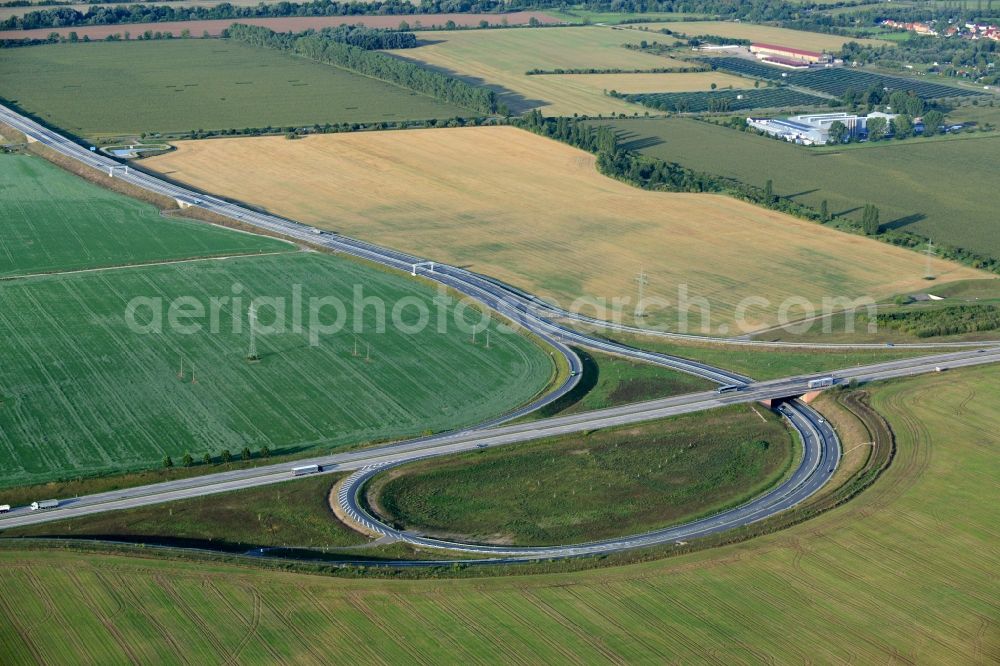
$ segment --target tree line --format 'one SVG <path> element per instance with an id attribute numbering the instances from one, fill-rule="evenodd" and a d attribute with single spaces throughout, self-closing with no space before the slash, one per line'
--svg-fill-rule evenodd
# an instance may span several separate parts
<path id="1" fill-rule="evenodd" d="M 386 54 L 337 41 L 337 33 L 328 31 L 307 31 L 299 34 L 279 33 L 264 27 L 241 24 L 234 24 L 223 33 L 225 37 L 254 46 L 274 49 L 294 53 L 323 63 L 336 65 L 361 74 L 399 85 L 424 94 L 486 114 L 506 111 L 498 102 L 495 92 L 486 88 L 474 86 L 454 77 L 427 69 L 413 63 L 396 58 Z"/>
<path id="2" fill-rule="evenodd" d="M 935 337 L 989 331 L 1000 329 L 1000 307 L 993 305 L 957 305 L 941 308 L 931 308 L 920 310 L 908 310 L 885 313 L 880 311 L 877 324 L 913 335 L 919 338 Z"/>
<path id="3" fill-rule="evenodd" d="M 65 5 L 10 17 L 0 23 L 0 29 L 11 30 L 154 22 L 286 17 L 388 15 L 463 13 L 496 13 L 527 10 L 559 9 L 566 5 L 562 0 L 430 0 L 414 4 L 406 0 L 375 0 L 371 2 L 328 0 L 313 0 L 309 2 L 286 2 L 241 6 L 224 2 L 214 6 L 196 6 L 182 7 L 142 4 L 106 6 L 96 5 L 82 12 Z M 643 12 L 678 12 L 701 13 L 753 21 L 774 21 L 791 19 L 818 8 L 828 9 L 838 6 L 852 6 L 855 2 L 823 4 L 808 2 L 792 4 L 779 0 L 746 0 L 740 3 L 729 0 L 594 0 L 583 5 L 588 11 Z"/>

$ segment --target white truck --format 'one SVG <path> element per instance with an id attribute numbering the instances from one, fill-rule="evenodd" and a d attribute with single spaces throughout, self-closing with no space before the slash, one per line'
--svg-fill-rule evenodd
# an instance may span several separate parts
<path id="1" fill-rule="evenodd" d="M 5 505 L 0 505 L 0 514 L 10 513 L 11 509 L 11 505 L 7 504 L 3 504 Z"/>
<path id="2" fill-rule="evenodd" d="M 55 508 L 59 506 L 59 500 L 55 499 L 51 499 L 49 500 L 44 500 L 32 502 L 29 508 L 33 511 Z"/>
<path id="3" fill-rule="evenodd" d="M 311 464 L 313 465 L 308 465 L 293 467 L 291 471 L 294 477 L 317 473 L 321 472 L 322 470 L 321 466 L 317 464 Z"/>
<path id="4" fill-rule="evenodd" d="M 835 384 L 835 377 L 824 377 L 811 380 L 808 383 L 808 389 L 814 389 L 830 387 Z"/>

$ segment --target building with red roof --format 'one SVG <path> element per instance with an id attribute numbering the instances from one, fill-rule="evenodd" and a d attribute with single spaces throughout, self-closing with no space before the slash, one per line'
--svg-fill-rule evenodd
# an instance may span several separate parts
<path id="1" fill-rule="evenodd" d="M 753 43 L 750 48 L 751 53 L 762 59 L 767 58 L 776 58 L 786 60 L 808 63 L 827 62 L 830 58 L 827 54 L 778 45 L 762 43 Z"/>

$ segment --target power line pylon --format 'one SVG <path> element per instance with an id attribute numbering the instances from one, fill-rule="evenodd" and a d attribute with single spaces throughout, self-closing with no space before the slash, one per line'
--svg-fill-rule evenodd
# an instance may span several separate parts
<path id="1" fill-rule="evenodd" d="M 634 317 L 637 319 L 644 317 L 643 309 L 644 287 L 649 283 L 647 275 L 642 269 L 633 280 L 637 283 L 637 299 L 636 306 L 634 310 Z"/>
<path id="2" fill-rule="evenodd" d="M 255 361 L 259 360 L 259 356 L 256 343 L 256 333 L 255 329 L 256 325 L 256 310 L 255 305 L 251 304 L 248 311 L 250 338 L 247 356 L 247 360 L 251 361 Z"/>

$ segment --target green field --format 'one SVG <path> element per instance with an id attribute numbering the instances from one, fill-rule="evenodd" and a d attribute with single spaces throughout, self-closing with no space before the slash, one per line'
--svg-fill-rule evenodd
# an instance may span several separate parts
<path id="1" fill-rule="evenodd" d="M 889 228 L 910 231 L 929 237 L 936 243 L 945 243 L 985 255 L 1000 257 L 1000 225 L 989 193 L 1000 175 L 996 155 L 1000 145 L 1000 136 L 990 134 L 963 141 L 928 141 L 917 139 L 840 150 L 832 149 L 814 150 L 689 119 L 670 118 L 614 121 L 626 147 L 633 141 L 641 152 L 699 170 L 733 178 L 759 186 L 772 179 L 775 193 L 817 208 L 825 198 L 832 214 L 859 220 L 865 203 L 872 202 L 879 206 L 881 222 Z"/>
<path id="2" fill-rule="evenodd" d="M 700 662 L 710 655 L 719 662 L 988 663 L 1000 660 L 1000 584 L 993 574 L 1000 566 L 996 527 L 1000 522 L 999 458 L 1000 376 L 993 367 L 914 379 L 876 387 L 874 403 L 889 419 L 899 440 L 895 461 L 875 485 L 847 504 L 800 525 L 744 543 L 631 566 L 574 573 L 464 580 L 348 580 L 214 564 L 29 549 L 28 544 L 10 544 L 0 552 L 0 604 L 9 620 L 0 625 L 7 663 L 63 662 L 219 662 L 235 654 L 241 662 L 327 663 L 330 653 L 359 663 L 417 661 L 430 653 L 443 662 Z"/>
<path id="3" fill-rule="evenodd" d="M 0 98 L 16 103 L 21 109 L 63 129 L 81 136 L 133 135 L 145 132 L 185 132 L 197 129 L 238 129 L 271 126 L 284 127 L 331 123 L 391 121 L 469 116 L 469 111 L 405 89 L 328 65 L 323 65 L 277 52 L 220 40 L 177 40 L 165 41 L 49 45 L 0 51 Z"/>
<path id="4" fill-rule="evenodd" d="M 0 155 L 0 251 L 0 277 L 207 256 L 292 250 L 291 244 L 269 238 L 240 233 L 190 220 L 162 217 L 155 207 L 101 188 L 70 174 L 35 155 Z"/>
<path id="5" fill-rule="evenodd" d="M 487 350 L 481 329 L 476 345 L 453 322 L 440 334 L 435 322 L 410 335 L 395 325 L 391 311 L 404 297 L 424 305 L 437 318 L 433 289 L 368 266 L 324 255 L 299 253 L 32 278 L 0 285 L 0 329 L 6 331 L 4 362 L 0 367 L 0 448 L 3 460 L 3 485 L 34 483 L 53 478 L 126 471 L 156 465 L 168 454 L 177 461 L 188 451 L 194 456 L 266 446 L 277 454 L 328 450 L 340 445 L 406 436 L 480 422 L 522 404 L 543 389 L 553 376 L 549 354 L 522 336 L 494 334 Z M 343 302 L 346 326 L 339 334 L 319 336 L 315 347 L 310 342 L 310 297 L 336 297 Z M 261 307 L 258 363 L 247 363 L 246 309 L 255 297 L 284 298 L 284 332 L 267 332 L 275 322 L 273 307 Z M 161 298 L 162 333 L 136 334 L 126 324 L 126 307 L 133 297 Z M 190 334 L 170 325 L 169 307 L 177 297 L 191 297 L 205 309 L 200 331 Z M 355 307 L 354 286 L 386 302 L 385 332 L 377 332 L 377 306 Z M 239 295 L 243 302 L 220 302 L 215 333 L 211 331 L 212 299 Z M 302 289 L 302 330 L 295 331 L 293 298 L 297 287 Z M 417 305 L 399 311 L 402 325 L 417 325 Z M 151 307 L 141 306 L 134 317 L 141 326 L 152 321 Z M 329 306 L 320 315 L 320 323 L 332 323 L 339 315 Z M 480 322 L 479 312 L 465 310 L 464 321 Z"/>
<path id="6" fill-rule="evenodd" d="M 794 443 L 779 417 L 763 409 L 740 406 L 705 414 L 687 415 L 652 424 L 541 441 L 517 447 L 506 447 L 430 460 L 398 468 L 372 480 L 368 493 L 369 501 L 388 521 L 422 533 L 451 536 L 481 542 L 544 545 L 573 543 L 632 534 L 693 519 L 745 501 L 775 483 L 791 464 Z"/>

